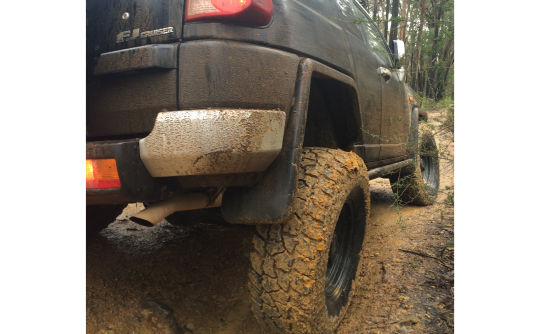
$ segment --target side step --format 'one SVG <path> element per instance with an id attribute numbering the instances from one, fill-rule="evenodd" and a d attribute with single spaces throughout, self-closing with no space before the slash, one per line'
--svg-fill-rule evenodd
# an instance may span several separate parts
<path id="1" fill-rule="evenodd" d="M 370 171 L 368 171 L 369 180 L 371 180 L 382 176 L 388 173 L 397 169 L 411 165 L 413 163 L 413 159 L 409 159 L 402 161 L 392 164 L 374 169 Z"/>

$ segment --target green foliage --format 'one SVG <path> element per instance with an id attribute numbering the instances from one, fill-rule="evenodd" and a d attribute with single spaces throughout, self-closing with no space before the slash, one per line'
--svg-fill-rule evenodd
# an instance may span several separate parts
<path id="1" fill-rule="evenodd" d="M 403 39 L 406 49 L 405 57 L 400 60 L 399 66 L 404 66 L 406 75 L 406 82 L 416 91 L 423 96 L 422 106 L 427 109 L 446 107 L 453 99 L 454 81 L 454 0 L 401 0 L 399 4 L 399 15 L 386 17 L 385 1 L 369 1 L 366 9 L 372 18 L 368 20 L 363 16 L 353 22 L 360 24 L 372 23 L 377 26 L 381 32 L 388 31 L 392 21 L 397 27 L 397 36 Z M 390 34 L 386 34 L 387 44 L 393 43 L 389 39 Z"/>
<path id="2" fill-rule="evenodd" d="M 434 98 L 425 97 L 425 96 L 420 98 L 421 104 L 421 108 L 427 110 L 434 110 L 443 108 L 447 108 L 450 106 L 454 104 L 454 102 L 451 95 L 447 95 L 442 98 L 442 99 L 438 100 L 432 99 Z"/>

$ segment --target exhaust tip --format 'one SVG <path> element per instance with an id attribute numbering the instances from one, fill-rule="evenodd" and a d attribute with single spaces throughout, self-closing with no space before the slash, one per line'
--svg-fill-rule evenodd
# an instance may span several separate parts
<path id="1" fill-rule="evenodd" d="M 154 226 L 151 222 L 141 218 L 135 217 L 134 216 L 130 218 L 131 221 L 137 224 L 147 227 L 152 227 Z"/>

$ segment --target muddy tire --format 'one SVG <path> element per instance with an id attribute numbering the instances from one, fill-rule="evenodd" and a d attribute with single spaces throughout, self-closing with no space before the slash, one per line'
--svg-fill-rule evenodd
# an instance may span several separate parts
<path id="1" fill-rule="evenodd" d="M 423 121 L 419 127 L 419 143 L 417 156 L 410 172 L 402 171 L 390 176 L 390 180 L 394 194 L 398 196 L 401 203 L 406 204 L 410 203 L 425 206 L 431 205 L 435 202 L 438 192 L 440 183 L 439 164 L 439 159 L 436 141 L 428 125 Z"/>
<path id="2" fill-rule="evenodd" d="M 98 234 L 102 230 L 106 228 L 110 223 L 114 222 L 117 216 L 121 214 L 126 205 L 87 205 L 86 208 L 86 237 L 89 238 Z"/>
<path id="3" fill-rule="evenodd" d="M 295 212 L 291 220 L 281 225 L 259 225 L 253 240 L 255 250 L 250 254 L 252 267 L 249 273 L 249 286 L 253 314 L 259 323 L 269 331 L 277 333 L 331 333 L 342 319 L 350 303 L 355 287 L 366 223 L 369 218 L 370 202 L 369 182 L 364 162 L 355 154 L 332 149 L 304 148 L 298 182 L 299 188 L 295 204 Z"/>

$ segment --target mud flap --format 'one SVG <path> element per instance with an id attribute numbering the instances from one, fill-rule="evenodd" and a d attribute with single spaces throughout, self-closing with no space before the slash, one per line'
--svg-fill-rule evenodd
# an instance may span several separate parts
<path id="1" fill-rule="evenodd" d="M 299 163 L 301 153 L 301 149 L 297 149 L 282 151 L 274 161 L 263 179 L 256 185 L 250 188 L 244 187 L 228 188 L 223 196 L 222 207 L 222 213 L 225 220 L 230 223 L 235 224 L 279 224 L 288 220 L 293 212 L 293 204 L 297 189 L 297 167 Z"/>

